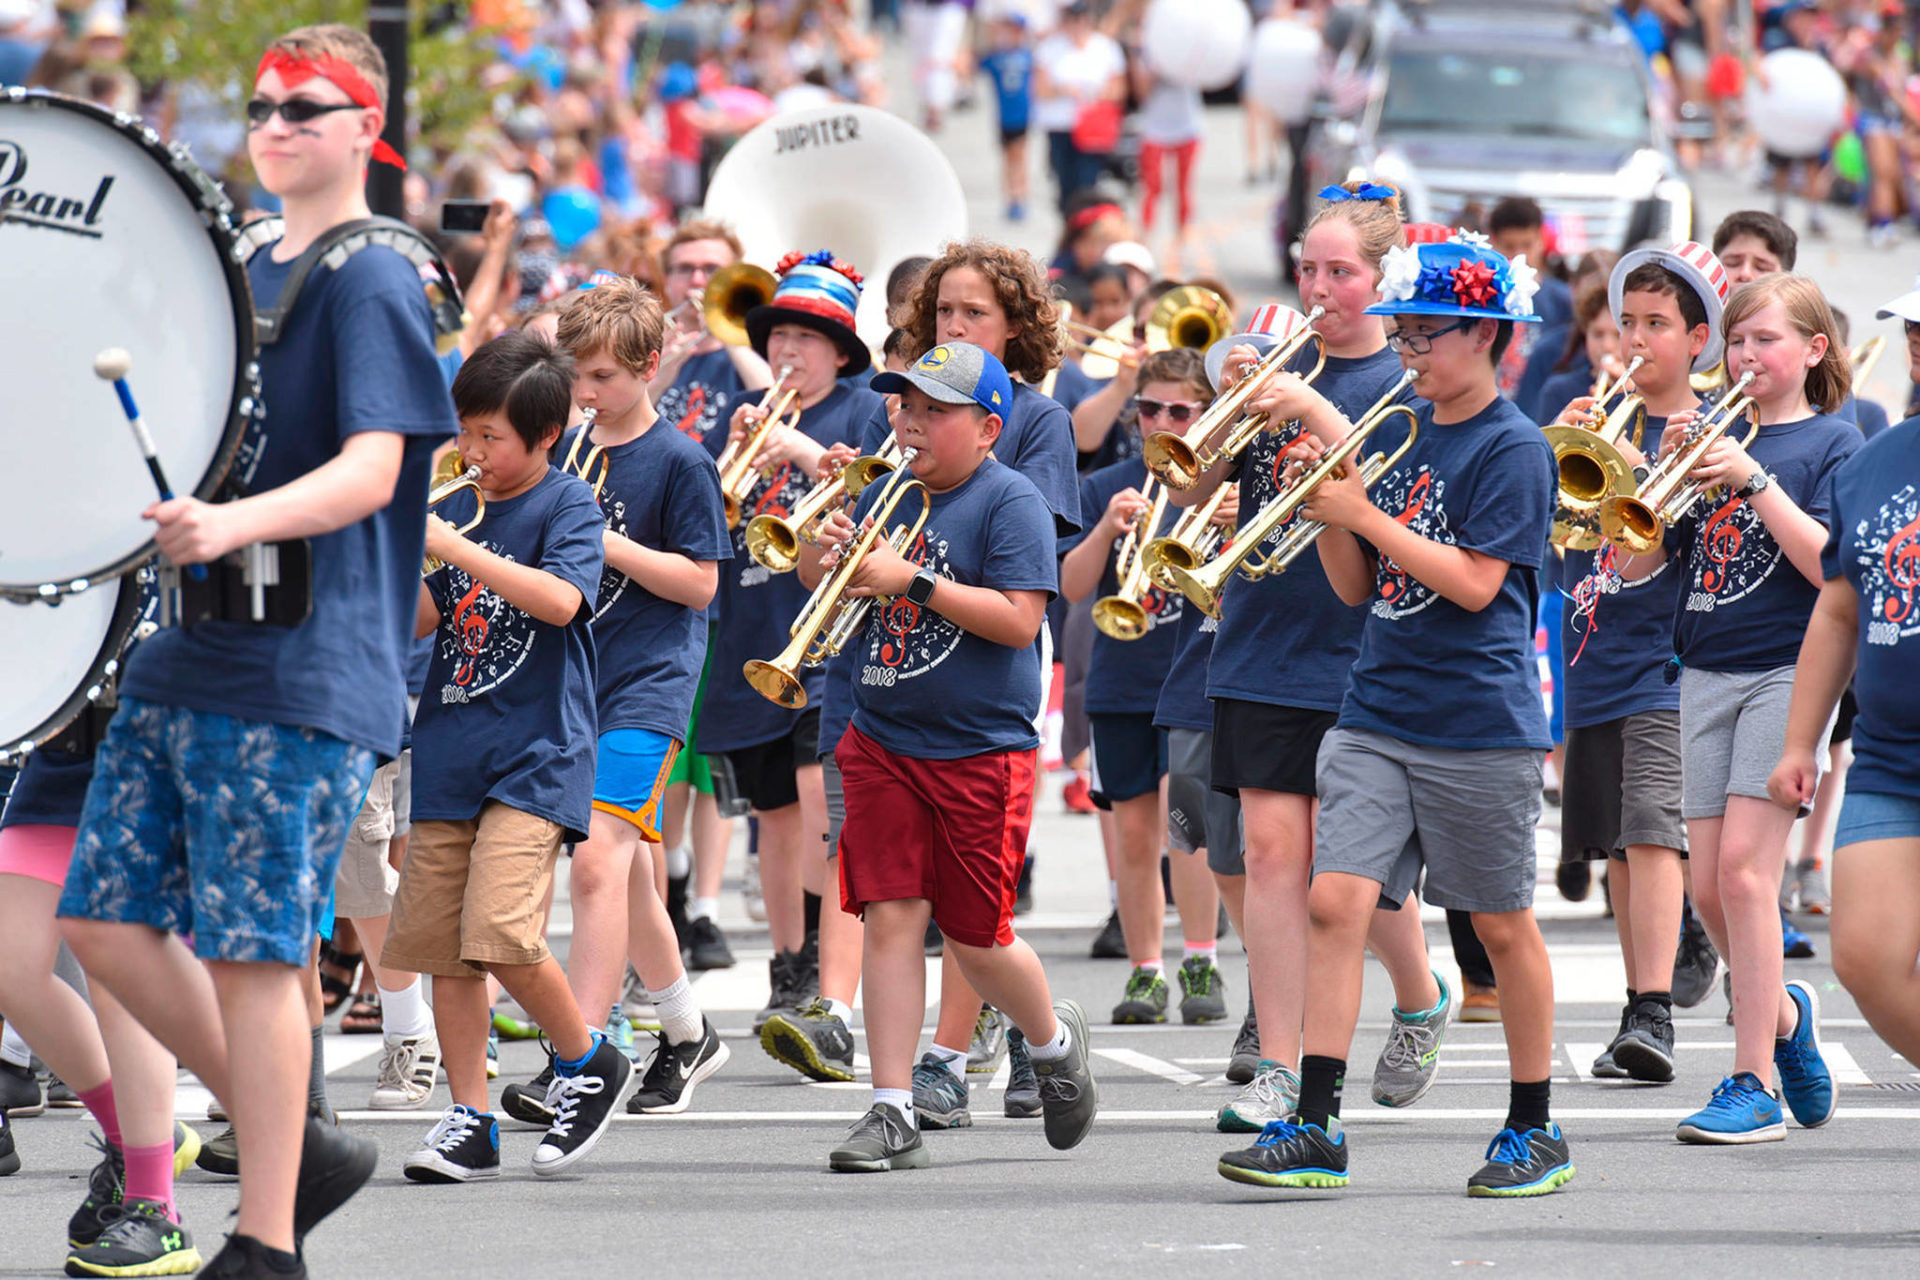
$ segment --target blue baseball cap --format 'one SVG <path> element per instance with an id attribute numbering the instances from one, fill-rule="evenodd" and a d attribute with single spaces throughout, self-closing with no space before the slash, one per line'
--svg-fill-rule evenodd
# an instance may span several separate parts
<path id="1" fill-rule="evenodd" d="M 972 344 L 955 342 L 936 345 L 904 372 L 884 371 L 870 381 L 871 388 L 884 394 L 899 394 L 912 385 L 938 402 L 953 405 L 974 403 L 1005 420 L 1011 406 L 1012 388 L 1009 376 L 999 358 Z"/>

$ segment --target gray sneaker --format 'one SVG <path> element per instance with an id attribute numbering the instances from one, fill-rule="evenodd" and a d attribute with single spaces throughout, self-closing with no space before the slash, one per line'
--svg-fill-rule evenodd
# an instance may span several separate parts
<path id="1" fill-rule="evenodd" d="M 1631 1005 L 1623 1008 L 1619 1029 L 1611 1042 L 1594 1061 L 1589 1073 L 1594 1079 L 1623 1079 L 1628 1077 L 1628 1072 L 1616 1063 L 1613 1055 L 1628 1027 L 1631 1010 Z"/>
<path id="2" fill-rule="evenodd" d="M 913 1125 L 908 1122 L 900 1110 L 892 1105 L 876 1103 L 853 1127 L 845 1140 L 829 1154 L 829 1169 L 838 1172 L 880 1172 L 928 1167 L 930 1155 Z"/>
<path id="3" fill-rule="evenodd" d="M 972 1126 L 967 1085 L 931 1053 L 926 1053 L 914 1068 L 911 1077 L 914 1106 L 918 1125 L 922 1130 L 937 1130 Z"/>
<path id="4" fill-rule="evenodd" d="M 977 1019 L 969 1047 L 966 1069 L 968 1074 L 994 1074 L 1007 1054 L 1008 1048 L 1007 1031 L 1009 1024 L 1004 1015 L 989 1005 L 984 1005 Z"/>
<path id="5" fill-rule="evenodd" d="M 1029 1119 L 1039 1116 L 1042 1110 L 1038 1081 L 1024 1037 L 1017 1027 L 1010 1027 L 1007 1034 L 1008 1048 L 1009 1078 L 1003 1100 L 1003 1114 L 1009 1118 Z"/>
<path id="6" fill-rule="evenodd" d="M 1227 1015 L 1224 980 L 1217 964 L 1200 954 L 1186 958 L 1176 976 L 1183 996 L 1179 1007 L 1183 1025 L 1203 1024 L 1224 1020 Z"/>
<path id="7" fill-rule="evenodd" d="M 1033 1066 L 1038 1077 L 1047 1139 L 1052 1147 L 1059 1150 L 1070 1149 L 1083 1141 L 1094 1123 L 1098 1108 L 1097 1084 L 1090 1070 L 1090 1033 L 1083 1009 L 1073 1000 L 1059 1000 L 1054 1005 L 1056 1016 L 1068 1029 L 1070 1043 L 1065 1057 L 1049 1061 L 1034 1060 Z"/>
<path id="8" fill-rule="evenodd" d="M 1800 883 L 1799 890 L 1799 906 L 1802 911 L 1814 915 L 1828 915 L 1831 910 L 1831 896 L 1828 888 L 1826 871 L 1822 864 L 1809 860 L 1799 864 Z"/>
<path id="9" fill-rule="evenodd" d="M 1677 948 L 1671 991 L 1675 1006 L 1692 1009 L 1702 1003 L 1711 992 L 1721 960 L 1711 941 L 1693 913 L 1689 910 L 1683 918 L 1682 929 Z"/>
<path id="10" fill-rule="evenodd" d="M 1222 1106 L 1217 1114 L 1216 1125 L 1219 1132 L 1240 1133 L 1260 1133 L 1269 1122 L 1288 1120 L 1297 1106 L 1300 1088 L 1299 1078 L 1293 1070 L 1271 1060 L 1262 1060 L 1254 1077 L 1235 1099 Z"/>
<path id="11" fill-rule="evenodd" d="M 1112 1022 L 1121 1025 L 1165 1023 L 1169 995 L 1168 986 L 1159 969 L 1140 966 L 1133 969 L 1127 982 L 1122 1001 L 1113 1009 Z"/>
<path id="12" fill-rule="evenodd" d="M 1245 1085 L 1252 1081 L 1262 1061 L 1257 1020 L 1250 997 L 1248 1011 L 1235 1037 L 1224 1077 L 1231 1083 Z"/>
<path id="13" fill-rule="evenodd" d="M 1434 976 L 1442 997 L 1434 1009 L 1410 1017 L 1395 1007 L 1387 1042 L 1377 1062 L 1371 1097 L 1379 1105 L 1398 1108 L 1411 1106 L 1429 1091 L 1437 1077 L 1438 1053 L 1453 1012 L 1452 993 L 1442 977 L 1435 971 Z"/>

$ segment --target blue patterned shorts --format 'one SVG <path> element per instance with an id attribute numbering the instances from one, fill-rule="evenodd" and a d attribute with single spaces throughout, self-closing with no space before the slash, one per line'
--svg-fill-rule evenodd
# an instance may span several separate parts
<path id="1" fill-rule="evenodd" d="M 192 937 L 196 955 L 211 960 L 306 965 L 351 822 L 363 801 L 375 763 L 375 753 L 322 732 L 123 698 L 100 747 L 58 915 L 144 925 Z"/>

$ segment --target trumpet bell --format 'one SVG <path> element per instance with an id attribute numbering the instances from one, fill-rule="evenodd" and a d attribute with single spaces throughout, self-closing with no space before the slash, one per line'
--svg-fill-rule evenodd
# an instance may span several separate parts
<path id="1" fill-rule="evenodd" d="M 1142 563 L 1150 581 L 1164 590 L 1175 591 L 1179 589 L 1172 572 L 1176 567 L 1190 573 L 1199 568 L 1202 562 L 1191 547 L 1170 538 L 1161 538 L 1149 543 L 1141 553 Z"/>
<path id="2" fill-rule="evenodd" d="M 856 459 L 849 464 L 844 475 L 845 488 L 849 498 L 857 498 L 869 485 L 894 471 L 896 466 L 891 462 L 878 456 L 870 455 Z"/>
<path id="3" fill-rule="evenodd" d="M 1120 641 L 1135 641 L 1145 636 L 1150 629 L 1151 619 L 1143 606 L 1118 595 L 1097 600 L 1092 608 L 1092 619 L 1096 627 L 1110 638 Z"/>
<path id="4" fill-rule="evenodd" d="M 771 661 L 755 659 L 744 664 L 743 673 L 749 684 L 764 697 L 786 709 L 795 710 L 804 708 L 808 701 L 807 694 L 796 672 Z"/>
<path id="5" fill-rule="evenodd" d="M 1221 596 L 1224 586 L 1238 567 L 1239 561 L 1223 555 L 1204 566 L 1191 570 L 1175 565 L 1168 565 L 1168 573 L 1178 591 L 1191 603 L 1209 617 L 1219 621 L 1221 617 Z"/>
<path id="6" fill-rule="evenodd" d="M 1598 433 L 1579 427 L 1549 426 L 1544 433 L 1553 449 L 1559 476 L 1560 502 L 1573 511 L 1591 511 L 1609 496 L 1631 495 L 1636 483 L 1632 468 L 1615 445 Z"/>
<path id="7" fill-rule="evenodd" d="M 1189 285 L 1171 290 L 1156 303 L 1146 322 L 1145 335 L 1149 351 L 1177 348 L 1206 349 L 1232 332 L 1233 315 L 1231 309 L 1217 292 L 1200 286 Z"/>
<path id="8" fill-rule="evenodd" d="M 1147 436 L 1142 445 L 1144 462 L 1150 472 L 1172 488 L 1183 490 L 1192 488 L 1198 483 L 1204 470 L 1197 453 L 1184 437 L 1175 432 L 1156 432 Z"/>
<path id="9" fill-rule="evenodd" d="M 746 262 L 738 262 L 724 268 L 712 276 L 702 295 L 703 318 L 708 331 L 723 343 L 732 346 L 746 345 L 750 341 L 745 324 L 747 314 L 756 307 L 768 304 L 772 299 L 776 285 L 775 277 L 765 269 Z"/>
<path id="10" fill-rule="evenodd" d="M 1655 509 L 1635 496 L 1628 495 L 1611 498 L 1599 508 L 1601 531 L 1605 539 L 1634 555 L 1646 554 L 1661 544 L 1665 528 L 1665 520 Z"/>
<path id="11" fill-rule="evenodd" d="M 760 515 L 748 522 L 745 538 L 747 548 L 754 559 L 772 572 L 785 573 L 796 569 L 799 559 L 799 540 L 794 529 L 782 518 L 770 515 Z"/>

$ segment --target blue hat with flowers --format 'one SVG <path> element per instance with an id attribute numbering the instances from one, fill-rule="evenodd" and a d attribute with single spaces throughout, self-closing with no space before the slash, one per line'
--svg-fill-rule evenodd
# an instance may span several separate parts
<path id="1" fill-rule="evenodd" d="M 745 324 L 753 350 L 764 358 L 771 329 L 777 324 L 801 324 L 825 334 L 849 359 L 840 376 L 852 376 L 871 368 L 871 353 L 856 331 L 856 316 L 863 285 L 863 276 L 851 265 L 825 250 L 812 253 L 790 253 L 776 265 L 777 286 L 770 301 L 747 312 Z"/>
<path id="2" fill-rule="evenodd" d="M 1511 261 L 1493 249 L 1485 235 L 1458 229 L 1446 241 L 1391 248 L 1382 263 L 1381 302 L 1367 309 L 1367 314 L 1451 316 L 1538 324 L 1543 318 L 1533 312 L 1533 299 L 1538 290 L 1538 275 L 1522 255 Z"/>

